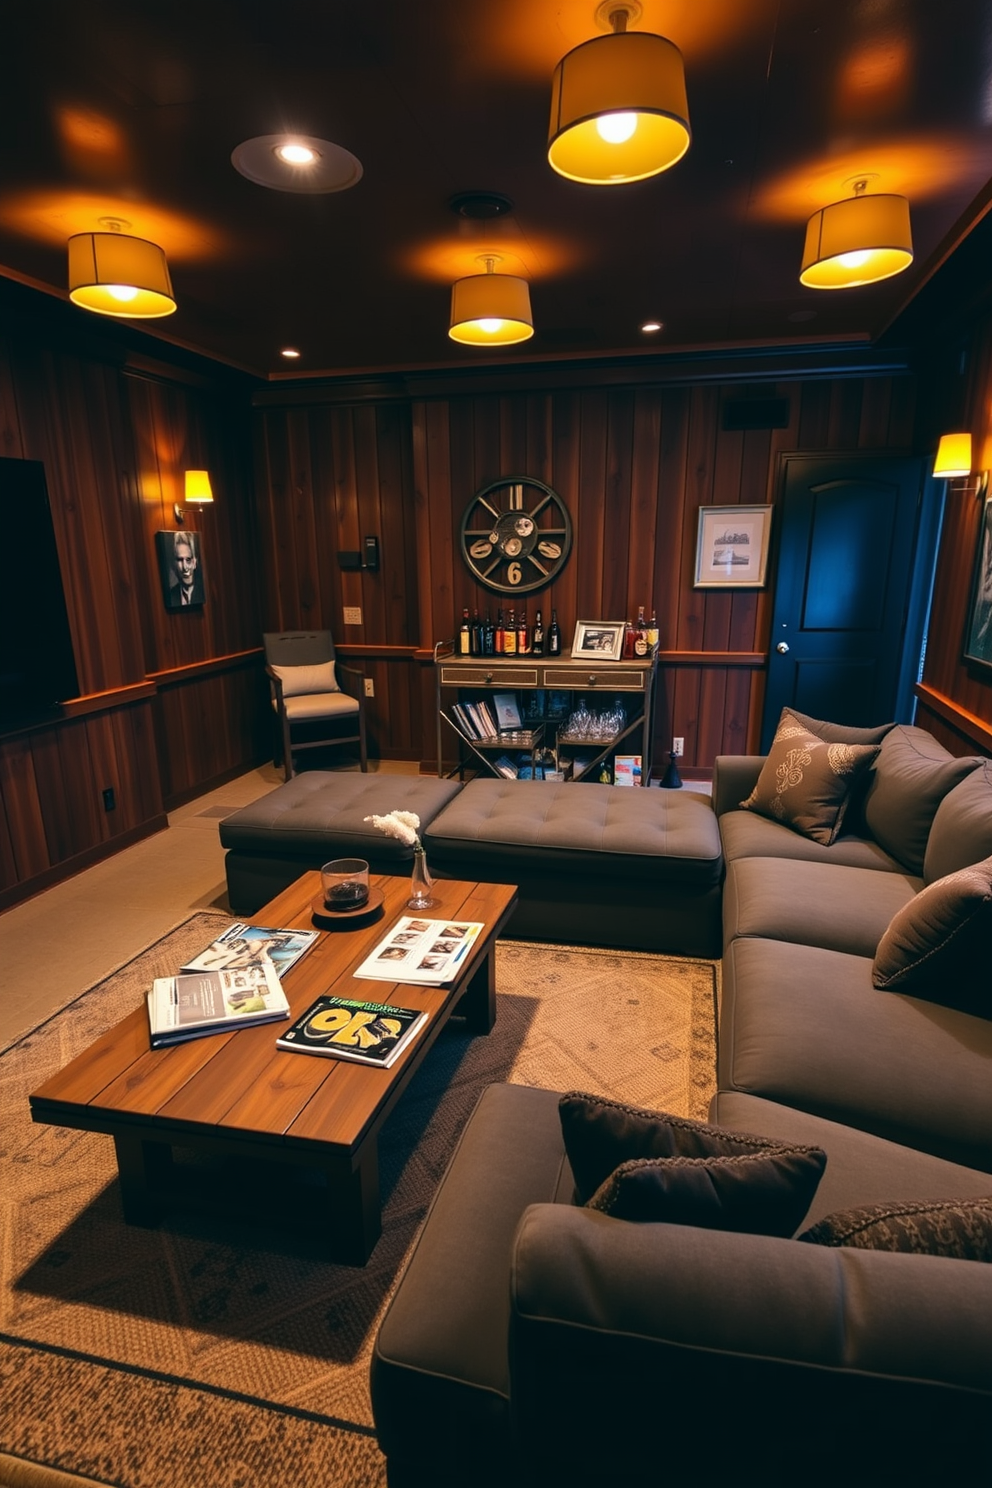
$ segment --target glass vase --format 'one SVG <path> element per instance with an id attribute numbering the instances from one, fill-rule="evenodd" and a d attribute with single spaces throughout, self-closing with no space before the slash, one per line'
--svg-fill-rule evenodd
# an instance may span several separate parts
<path id="1" fill-rule="evenodd" d="M 411 880 L 411 896 L 407 903 L 407 907 L 420 911 L 432 907 L 435 902 L 431 895 L 433 883 L 426 861 L 426 855 L 422 847 L 414 850 Z"/>

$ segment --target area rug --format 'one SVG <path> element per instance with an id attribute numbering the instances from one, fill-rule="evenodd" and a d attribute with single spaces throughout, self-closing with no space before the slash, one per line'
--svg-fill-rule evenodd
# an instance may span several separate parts
<path id="1" fill-rule="evenodd" d="M 379 1137 L 384 1232 L 365 1269 L 325 1263 L 312 1244 L 283 1229 L 174 1215 L 157 1231 L 128 1227 L 122 1221 L 112 1141 L 100 1135 L 31 1124 L 27 1095 L 141 1001 L 153 976 L 168 974 L 230 921 L 226 915 L 198 913 L 0 1053 L 3 1247 L 0 1262 L 0 1450 L 124 1488 L 237 1488 L 280 1482 L 323 1488 L 382 1488 L 385 1465 L 376 1445 L 368 1392 L 368 1364 L 378 1320 L 454 1145 L 483 1088 L 494 1080 L 589 1091 L 702 1118 L 714 1088 L 716 967 L 711 962 L 503 941 L 497 948 L 497 1022 L 488 1037 L 470 1037 L 456 1018 L 447 1026 Z"/>

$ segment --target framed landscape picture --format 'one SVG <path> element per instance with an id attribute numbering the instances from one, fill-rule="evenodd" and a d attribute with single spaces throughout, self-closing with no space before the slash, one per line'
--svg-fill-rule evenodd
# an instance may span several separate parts
<path id="1" fill-rule="evenodd" d="M 971 600 L 968 614 L 964 653 L 965 660 L 992 668 L 992 495 L 986 495 L 979 532 Z"/>
<path id="2" fill-rule="evenodd" d="M 734 506 L 699 507 L 694 588 L 761 588 L 765 586 L 772 505 Z"/>

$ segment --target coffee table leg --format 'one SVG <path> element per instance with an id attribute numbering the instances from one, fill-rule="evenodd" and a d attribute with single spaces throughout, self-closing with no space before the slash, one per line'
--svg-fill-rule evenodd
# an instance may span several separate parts
<path id="1" fill-rule="evenodd" d="M 367 1141 L 354 1169 L 344 1174 L 339 1168 L 327 1169 L 326 1221 L 329 1234 L 330 1256 L 332 1260 L 348 1265 L 365 1265 L 381 1233 L 381 1210 L 379 1189 L 377 1144 L 374 1137 Z"/>
<path id="2" fill-rule="evenodd" d="M 495 948 L 492 948 L 475 970 L 456 1008 L 456 1012 L 465 1016 L 468 1029 L 475 1034 L 488 1034 L 495 1024 L 496 1011 Z"/>
<path id="3" fill-rule="evenodd" d="M 156 1226 L 162 1218 L 164 1206 L 154 1191 L 161 1188 L 172 1164 L 171 1147 L 166 1143 L 151 1141 L 127 1134 L 114 1135 L 124 1216 L 127 1223 L 148 1227 Z"/>

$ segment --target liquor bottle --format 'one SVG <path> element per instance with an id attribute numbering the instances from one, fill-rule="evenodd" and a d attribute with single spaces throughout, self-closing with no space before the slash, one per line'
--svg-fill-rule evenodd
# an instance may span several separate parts
<path id="1" fill-rule="evenodd" d="M 544 652 L 544 631 L 541 610 L 539 609 L 536 613 L 532 639 L 532 653 L 536 656 L 543 656 Z"/>
<path id="2" fill-rule="evenodd" d="M 622 658 L 626 660 L 633 659 L 634 655 L 635 630 L 631 621 L 628 617 L 625 621 L 622 654 Z"/>
<path id="3" fill-rule="evenodd" d="M 649 655 L 653 658 L 657 657 L 659 649 L 659 633 L 658 624 L 655 611 L 652 609 L 652 615 L 648 625 L 648 639 Z"/>
<path id="4" fill-rule="evenodd" d="M 504 633 L 504 654 L 515 655 L 517 651 L 517 632 L 514 608 L 510 608 L 506 627 Z"/>
<path id="5" fill-rule="evenodd" d="M 495 654 L 495 631 L 491 617 L 491 613 L 487 610 L 483 628 L 483 654 L 489 656 Z"/>
<path id="6" fill-rule="evenodd" d="M 634 635 L 633 652 L 635 659 L 645 659 L 649 656 L 648 628 L 643 604 L 638 609 L 637 619 L 634 629 Z"/>
<path id="7" fill-rule="evenodd" d="M 531 646 L 531 638 L 525 610 L 521 609 L 517 630 L 517 654 L 530 654 Z"/>
<path id="8" fill-rule="evenodd" d="M 548 632 L 547 643 L 547 653 L 552 656 L 560 656 L 562 651 L 561 633 L 557 617 L 557 610 L 553 608 L 551 621 Z"/>
<path id="9" fill-rule="evenodd" d="M 482 624 L 480 620 L 478 609 L 474 609 L 471 630 L 471 644 L 470 646 L 471 654 L 477 656 L 483 654 L 483 637 Z"/>
<path id="10" fill-rule="evenodd" d="M 500 655 L 504 653 L 505 649 L 505 638 L 504 615 L 502 608 L 498 608 L 496 626 L 494 634 L 494 653 Z"/>
<path id="11" fill-rule="evenodd" d="M 469 621 L 469 613 L 467 607 L 463 609 L 463 615 L 458 640 L 458 648 L 461 655 L 471 655 L 471 629 Z"/>

